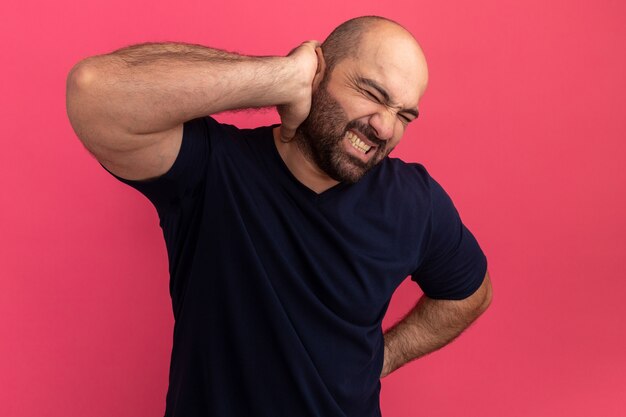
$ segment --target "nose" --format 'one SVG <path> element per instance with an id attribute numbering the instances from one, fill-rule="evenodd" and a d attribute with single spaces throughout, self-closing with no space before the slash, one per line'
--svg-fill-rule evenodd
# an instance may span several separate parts
<path id="1" fill-rule="evenodd" d="M 369 122 L 370 126 L 375 130 L 378 138 L 384 140 L 390 140 L 393 136 L 395 123 L 396 119 L 394 115 L 390 112 L 385 110 L 381 110 L 370 117 Z"/>

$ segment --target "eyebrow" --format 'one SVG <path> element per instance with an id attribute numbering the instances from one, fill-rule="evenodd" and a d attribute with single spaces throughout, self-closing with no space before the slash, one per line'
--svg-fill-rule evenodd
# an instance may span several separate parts
<path id="1" fill-rule="evenodd" d="M 390 96 L 386 89 L 377 82 L 369 78 L 362 77 L 358 77 L 357 82 L 363 85 L 366 85 L 370 87 L 375 89 L 383 98 L 385 104 L 390 104 L 391 100 Z M 419 110 L 416 108 L 411 108 L 407 109 L 403 109 L 399 112 L 411 114 L 416 118 L 420 117 L 419 116 Z"/>

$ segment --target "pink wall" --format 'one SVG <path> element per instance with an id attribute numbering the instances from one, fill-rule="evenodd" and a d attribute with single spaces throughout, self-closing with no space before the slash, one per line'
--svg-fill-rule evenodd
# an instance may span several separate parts
<path id="1" fill-rule="evenodd" d="M 142 196 L 107 175 L 77 141 L 65 115 L 65 77 L 73 64 L 84 57 L 143 41 L 185 41 L 256 54 L 283 54 L 306 38 L 322 39 L 339 22 L 359 14 L 382 14 L 404 23 L 422 42 L 430 63 L 431 79 L 419 122 L 410 128 L 395 156 L 424 163 L 447 190 L 488 255 L 496 297 L 486 315 L 454 344 L 400 370 L 383 381 L 382 407 L 385 417 L 424 416 L 616 417 L 626 415 L 626 238 L 626 116 L 626 8 L 621 1 L 414 1 L 398 0 L 383 7 L 378 1 L 258 2 L 148 2 L 59 0 L 55 2 L 2 2 L 0 102 L 3 135 L 0 184 L 0 401 L 3 417 L 117 416 L 148 417 L 163 414 L 173 321 L 168 297 L 166 256 L 155 211 Z M 401 316 L 418 296 L 416 285 L 406 282 L 395 296 L 386 324 Z M 272 112 L 227 114 L 221 118 L 246 126 L 277 121 Z"/>

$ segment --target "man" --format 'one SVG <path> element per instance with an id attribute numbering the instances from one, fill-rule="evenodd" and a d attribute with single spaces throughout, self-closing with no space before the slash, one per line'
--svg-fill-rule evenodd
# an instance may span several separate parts
<path id="1" fill-rule="evenodd" d="M 143 44 L 87 59 L 75 66 L 68 78 L 67 108 L 70 119 L 80 139 L 109 172 L 146 195 L 157 208 L 168 250 L 175 328 L 165 416 L 379 416 L 380 379 L 404 364 L 450 342 L 486 309 L 492 297 L 485 257 L 470 232 L 463 225 L 449 197 L 422 166 L 386 157 L 418 114 L 418 103 L 427 85 L 427 64 L 418 43 L 402 26 L 381 17 L 362 17 L 343 23 L 321 46 L 312 41 L 303 43 L 286 57 L 247 57 L 189 44 Z M 383 336 L 381 322 L 393 291 L 409 274 L 426 293 L 410 313 Z M 277 105 L 281 120 L 280 126 L 241 130 L 233 126 L 220 124 L 207 115 L 229 110 Z"/>

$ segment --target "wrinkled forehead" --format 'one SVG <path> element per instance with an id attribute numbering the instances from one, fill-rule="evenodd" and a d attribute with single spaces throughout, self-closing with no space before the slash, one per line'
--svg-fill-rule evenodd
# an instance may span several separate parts
<path id="1" fill-rule="evenodd" d="M 428 70 L 424 55 L 419 45 L 411 35 L 403 29 L 372 31 L 364 34 L 356 52 L 350 60 L 354 70 L 359 72 L 361 76 L 374 79 L 385 86 L 397 97 L 410 102 L 404 104 L 415 104 L 425 91 L 428 80 Z"/>

